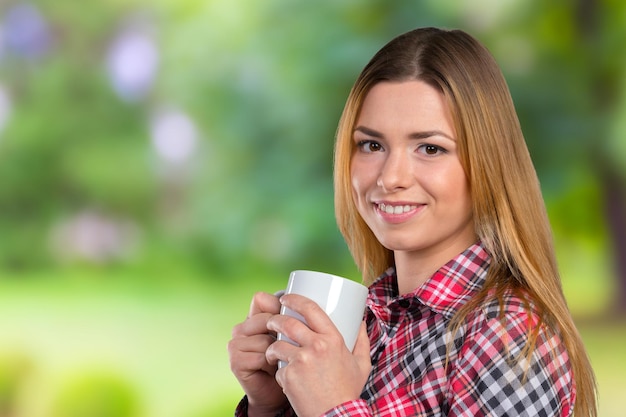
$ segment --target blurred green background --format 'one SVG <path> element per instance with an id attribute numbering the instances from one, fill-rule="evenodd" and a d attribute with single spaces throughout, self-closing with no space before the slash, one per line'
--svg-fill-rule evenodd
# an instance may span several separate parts
<path id="1" fill-rule="evenodd" d="M 418 26 L 458 27 L 469 31 L 491 49 L 507 77 L 542 185 L 555 235 L 564 288 L 596 370 L 600 387 L 600 416 L 623 416 L 626 362 L 626 194 L 626 3 L 620 0 L 524 0 L 424 1 L 348 0 L 95 0 L 81 3 L 72 0 L 0 1 L 0 417 L 201 417 L 230 415 L 242 394 L 229 370 L 226 348 L 232 326 L 244 318 L 253 292 L 280 290 L 292 269 L 318 269 L 358 279 L 358 274 L 334 222 L 332 197 L 332 147 L 335 128 L 350 86 L 365 63 L 391 37 Z"/>

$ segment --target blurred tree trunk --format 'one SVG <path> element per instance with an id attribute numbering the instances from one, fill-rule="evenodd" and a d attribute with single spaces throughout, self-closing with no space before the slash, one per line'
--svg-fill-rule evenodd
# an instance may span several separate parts
<path id="1" fill-rule="evenodd" d="M 621 316 L 626 316 L 626 180 L 626 173 L 620 170 L 606 152 L 595 153 L 590 155 L 597 155 L 596 167 L 603 185 L 605 214 L 610 240 L 610 246 L 613 251 L 612 255 L 616 284 L 615 304 L 613 312 Z M 620 71 L 613 71 L 611 57 L 598 56 L 598 45 L 608 41 L 603 36 L 600 20 L 601 15 L 613 12 L 613 10 L 603 10 L 602 7 L 610 7 L 597 0 L 579 0 L 577 12 L 578 24 L 581 35 L 586 44 L 585 53 L 588 57 L 593 102 L 599 115 L 598 120 L 605 121 L 603 114 L 614 107 L 619 98 L 616 94 L 619 89 L 615 88 L 621 81 L 615 77 Z M 608 139 L 607 123 L 600 122 L 600 138 Z M 590 143 L 591 151 L 597 144 Z"/>
<path id="2" fill-rule="evenodd" d="M 618 314 L 622 316 L 626 316 L 626 187 L 621 177 L 615 173 L 605 173 L 603 180 L 605 188 L 605 203 L 607 220 L 609 227 L 609 231 L 612 238 L 613 257 L 615 264 L 615 271 L 617 279 L 616 309 Z"/>

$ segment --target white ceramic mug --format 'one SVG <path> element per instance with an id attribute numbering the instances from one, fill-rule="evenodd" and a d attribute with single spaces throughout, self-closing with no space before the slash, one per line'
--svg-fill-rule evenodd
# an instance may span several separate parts
<path id="1" fill-rule="evenodd" d="M 285 294 L 298 294 L 306 297 L 314 301 L 326 312 L 341 334 L 348 349 L 352 351 L 356 342 L 363 316 L 368 292 L 368 287 L 354 281 L 327 273 L 303 270 L 297 270 L 291 272 Z M 306 324 L 306 320 L 299 314 L 284 306 L 279 313 L 294 317 Z M 278 340 L 284 340 L 296 345 L 294 341 L 279 333 L 277 336 Z M 285 362 L 279 361 L 279 367 L 285 366 Z"/>

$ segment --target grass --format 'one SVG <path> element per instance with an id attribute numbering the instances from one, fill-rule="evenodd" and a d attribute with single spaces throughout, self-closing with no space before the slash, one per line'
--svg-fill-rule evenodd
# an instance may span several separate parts
<path id="1" fill-rule="evenodd" d="M 105 372 L 114 374 L 128 382 L 141 406 L 141 417 L 202 417 L 230 415 L 242 393 L 229 370 L 226 348 L 232 326 L 245 317 L 252 294 L 258 290 L 275 291 L 282 284 L 281 280 L 262 279 L 255 281 L 230 282 L 202 281 L 191 273 L 163 279 L 138 278 L 135 273 L 120 271 L 113 273 L 76 273 L 60 276 L 43 276 L 17 280 L 0 280 L 0 365 L 3 358 L 19 359 L 25 368 L 18 417 L 52 417 L 51 411 L 61 391 L 81 376 Z M 581 322 L 580 328 L 599 379 L 601 417 L 617 417 L 623 415 L 620 396 L 626 387 L 626 352 L 621 347 L 626 344 L 626 322 Z"/>
<path id="2" fill-rule="evenodd" d="M 242 394 L 229 370 L 226 346 L 232 326 L 245 316 L 253 290 L 232 285 L 211 285 L 183 277 L 171 283 L 142 281 L 123 275 L 87 280 L 79 277 L 9 281 L 2 281 L 0 285 L 0 357 L 14 357 L 28 363 L 28 372 L 21 405 L 23 417 L 48 417 L 61 389 L 82 375 L 107 371 L 126 379 L 133 387 L 143 409 L 142 417 L 186 417 L 222 415 L 225 408 L 233 409 Z"/>
<path id="3" fill-rule="evenodd" d="M 621 397 L 626 389 L 626 349 L 626 321 L 609 321 L 604 323 L 597 321 L 583 323 L 579 326 L 581 333 L 591 359 L 592 365 L 596 373 L 599 392 L 599 417 L 619 417 L 624 415 L 624 408 Z"/>

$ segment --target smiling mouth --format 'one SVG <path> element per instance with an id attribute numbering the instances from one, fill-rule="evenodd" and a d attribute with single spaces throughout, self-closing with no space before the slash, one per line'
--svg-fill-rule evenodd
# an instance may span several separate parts
<path id="1" fill-rule="evenodd" d="M 401 214 L 409 212 L 416 209 L 418 207 L 415 205 L 398 205 L 396 206 L 388 204 L 382 203 L 375 204 L 379 210 L 388 214 Z"/>

